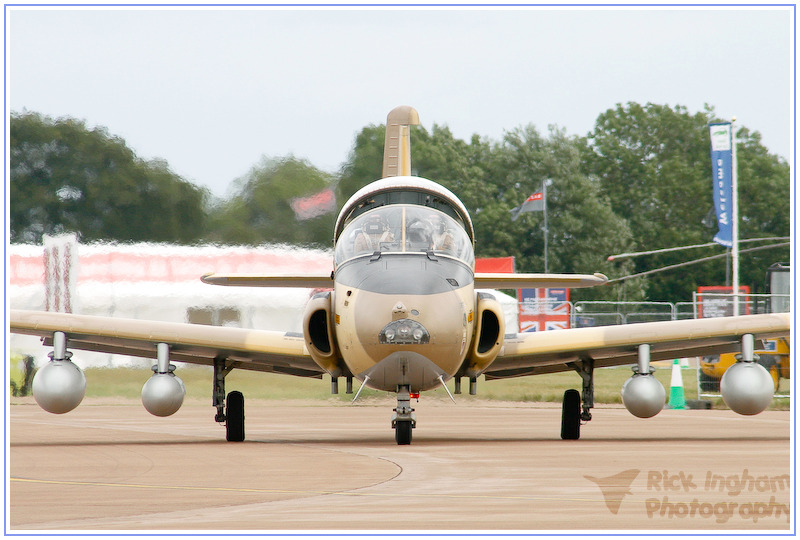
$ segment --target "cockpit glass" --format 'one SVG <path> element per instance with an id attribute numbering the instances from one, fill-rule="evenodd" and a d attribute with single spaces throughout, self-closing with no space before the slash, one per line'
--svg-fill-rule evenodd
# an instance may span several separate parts
<path id="1" fill-rule="evenodd" d="M 360 215 L 345 227 L 337 243 L 335 254 L 335 261 L 337 265 L 350 258 L 377 252 L 428 252 L 455 257 L 465 262 L 471 266 L 474 262 L 472 246 L 467 233 L 454 219 L 437 210 L 419 205 L 392 205 L 378 208 Z"/>

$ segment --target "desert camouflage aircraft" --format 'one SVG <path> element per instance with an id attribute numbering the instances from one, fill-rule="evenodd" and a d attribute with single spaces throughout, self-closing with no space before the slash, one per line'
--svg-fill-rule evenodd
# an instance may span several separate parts
<path id="1" fill-rule="evenodd" d="M 361 189 L 344 204 L 334 227 L 334 271 L 328 275 L 204 275 L 201 280 L 212 285 L 321 288 L 306 306 L 302 334 L 17 310 L 10 311 L 10 332 L 41 336 L 53 349 L 50 362 L 38 371 L 32 386 L 35 399 L 47 412 L 65 413 L 76 407 L 84 396 L 87 379 L 71 359 L 70 348 L 157 359 L 153 374 L 143 387 L 142 402 L 151 414 L 168 417 L 180 408 L 186 391 L 171 361 L 213 366 L 213 400 L 217 421 L 225 424 L 227 441 L 244 441 L 244 401 L 241 392 L 225 393 L 225 377 L 233 368 L 318 378 L 330 375 L 332 392 L 338 392 L 338 379 L 344 377 L 350 393 L 355 379 L 364 386 L 397 394 L 397 403 L 391 422 L 397 444 L 410 444 L 416 421 L 411 397 L 455 380 L 455 392 L 460 394 L 462 378 L 468 378 L 470 395 L 475 393 L 478 376 L 495 379 L 575 370 L 582 377 L 582 391 L 568 389 L 564 395 L 561 434 L 564 439 L 579 439 L 580 424 L 591 419 L 595 368 L 635 363 L 633 375 L 622 388 L 623 405 L 636 417 L 654 417 L 665 405 L 665 389 L 653 376 L 650 361 L 743 350 L 742 361 L 726 373 L 720 389 L 726 402 L 736 412 L 749 415 L 763 411 L 772 400 L 773 380 L 753 358 L 753 340 L 789 336 L 789 314 L 770 314 L 507 334 L 500 304 L 492 295 L 475 289 L 513 289 L 523 287 L 589 287 L 607 283 L 604 275 L 518 274 L 483 274 L 474 272 L 474 233 L 469 213 L 457 196 L 433 181 L 411 175 L 409 126 L 420 123 L 416 110 L 400 106 L 388 114 L 383 177 Z"/>

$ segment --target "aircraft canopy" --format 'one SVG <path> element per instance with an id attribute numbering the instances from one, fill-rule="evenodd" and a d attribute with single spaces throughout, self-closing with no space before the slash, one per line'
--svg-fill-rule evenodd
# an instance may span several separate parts
<path id="1" fill-rule="evenodd" d="M 466 263 L 471 267 L 475 264 L 471 240 L 459 222 L 442 212 L 429 207 L 410 204 L 396 204 L 375 208 L 363 213 L 348 223 L 339 237 L 335 252 L 335 262 L 337 266 L 350 258 L 362 255 L 370 255 L 378 251 L 383 253 L 418 252 L 454 257 Z"/>

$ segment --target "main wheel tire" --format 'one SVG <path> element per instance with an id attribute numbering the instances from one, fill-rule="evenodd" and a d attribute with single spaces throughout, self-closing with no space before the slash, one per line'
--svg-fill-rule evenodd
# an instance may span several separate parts
<path id="1" fill-rule="evenodd" d="M 562 415 L 561 438 L 565 440 L 575 440 L 579 439 L 580 433 L 580 423 L 581 401 L 580 393 L 574 389 L 568 389 L 564 394 L 562 405 Z"/>
<path id="2" fill-rule="evenodd" d="M 412 438 L 412 421 L 397 421 L 395 427 L 395 435 L 396 441 L 398 445 L 410 445 Z"/>
<path id="3" fill-rule="evenodd" d="M 242 393 L 238 391 L 233 391 L 228 394 L 226 401 L 226 440 L 230 442 L 242 442 L 245 438 L 244 421 L 245 417 L 244 412 L 244 398 Z"/>

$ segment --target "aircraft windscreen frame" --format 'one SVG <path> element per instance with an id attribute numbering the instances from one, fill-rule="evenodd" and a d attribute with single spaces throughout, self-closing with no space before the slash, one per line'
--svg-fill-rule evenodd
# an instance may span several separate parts
<path id="1" fill-rule="evenodd" d="M 378 251 L 382 253 L 418 253 L 425 254 L 429 252 L 440 255 L 453 257 L 474 268 L 474 257 L 471 240 L 460 222 L 440 211 L 430 207 L 413 204 L 394 204 L 386 206 L 381 206 L 362 213 L 346 225 L 337 242 L 335 253 L 335 266 L 358 256 L 371 255 Z"/>

